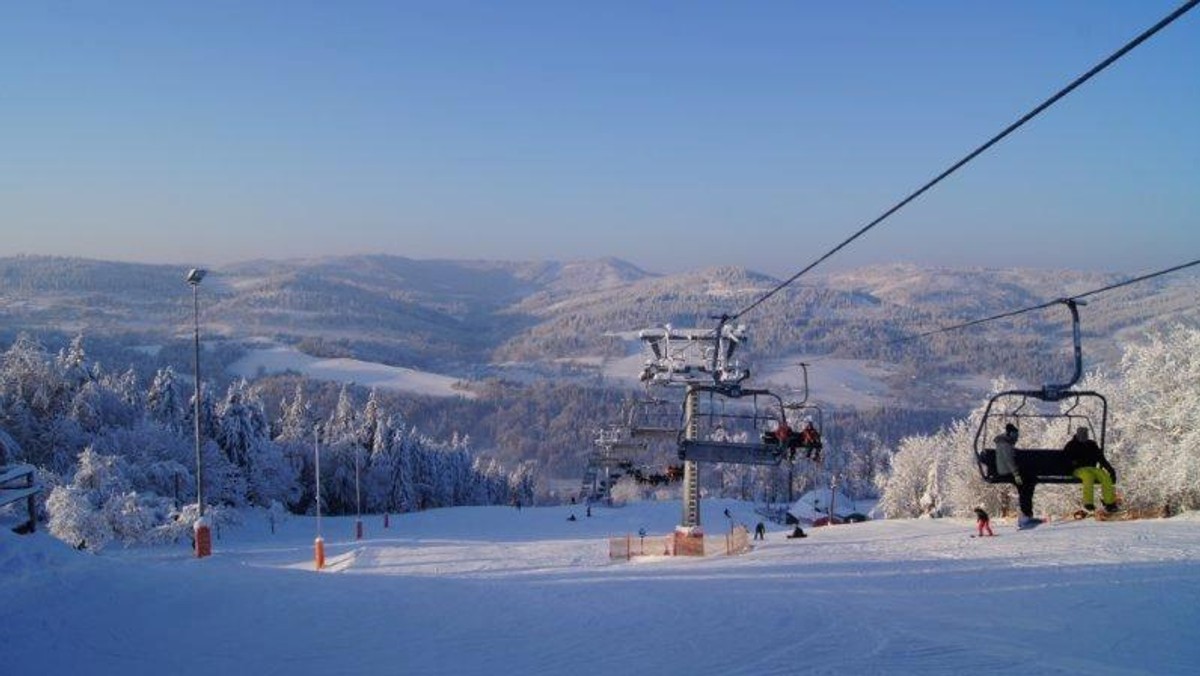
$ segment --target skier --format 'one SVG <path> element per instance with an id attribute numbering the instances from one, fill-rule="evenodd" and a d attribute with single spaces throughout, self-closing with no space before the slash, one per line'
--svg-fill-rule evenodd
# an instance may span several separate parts
<path id="1" fill-rule="evenodd" d="M 764 523 L 760 521 L 757 524 L 755 528 L 755 533 L 754 540 L 764 540 L 765 536 L 766 528 Z"/>
<path id="2" fill-rule="evenodd" d="M 1095 511 L 1094 496 L 1094 485 L 1098 480 L 1101 485 L 1101 494 L 1104 508 L 1109 513 L 1117 511 L 1114 486 L 1116 479 L 1116 471 L 1104 456 L 1102 450 L 1089 436 L 1088 428 L 1080 426 L 1064 449 L 1074 468 L 1073 475 L 1082 481 L 1082 490 L 1083 508 L 1088 512 Z"/>
<path id="3" fill-rule="evenodd" d="M 1005 477 L 1015 485 L 1017 490 L 1020 514 L 1018 518 L 1018 528 L 1033 528 L 1043 521 L 1033 516 L 1033 497 L 1036 486 L 1036 476 L 1031 474 L 1023 475 L 1017 461 L 1015 445 L 1019 437 L 1019 430 L 1013 423 L 1007 423 L 1004 433 L 993 438 L 996 448 L 996 468 L 998 477 Z"/>
<path id="4" fill-rule="evenodd" d="M 974 512 L 977 517 L 977 522 L 978 536 L 983 537 L 986 531 L 986 536 L 995 536 L 990 526 L 990 518 L 987 512 L 981 507 L 975 507 Z"/>

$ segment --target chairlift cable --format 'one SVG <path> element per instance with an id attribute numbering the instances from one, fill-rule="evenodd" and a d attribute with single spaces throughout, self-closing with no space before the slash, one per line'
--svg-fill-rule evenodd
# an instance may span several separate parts
<path id="1" fill-rule="evenodd" d="M 891 341 L 891 344 L 901 343 L 962 329 L 1047 308 L 1068 301 L 1077 301 L 1109 291 L 1162 276 L 1194 266 L 1200 265 L 1200 258 L 1190 262 L 1155 272 L 1065 298 L 1061 298 L 1036 305 L 954 325 Z"/>
<path id="2" fill-rule="evenodd" d="M 1200 265 L 1200 258 L 1192 261 L 1085 292 L 1068 297 L 1059 298 L 1032 306 L 1006 312 L 984 318 L 974 320 L 886 342 L 885 345 L 894 345 L 921 339 L 942 333 L 947 333 L 986 323 L 1048 308 L 1066 301 L 1080 301 L 1086 298 L 1169 274 L 1192 267 Z M 832 353 L 808 358 L 806 364 L 811 365 L 835 357 Z"/>
<path id="3" fill-rule="evenodd" d="M 1060 100 L 1158 32 L 1195 7 L 1200 0 L 1188 0 L 1170 14 L 1139 35 L 1006 128 L 866 225 L 825 254 L 760 297 L 745 308 L 731 316 L 729 320 L 735 320 L 749 312 L 788 286 L 911 202 Z"/>
<path id="4" fill-rule="evenodd" d="M 1148 274 L 1101 288 L 1076 295 L 1071 297 L 1072 300 L 1080 300 L 1087 297 L 1137 283 L 1185 269 L 1200 264 L 1200 258 L 1190 262 L 1178 265 L 1171 268 Z"/>

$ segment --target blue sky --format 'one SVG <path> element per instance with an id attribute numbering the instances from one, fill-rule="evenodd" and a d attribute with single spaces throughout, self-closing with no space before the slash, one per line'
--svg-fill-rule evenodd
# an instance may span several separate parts
<path id="1" fill-rule="evenodd" d="M 730 264 L 785 276 L 809 263 L 1177 6 L 1174 0 L 1090 0 L 1077 2 L 383 2 L 5 3 L 0 12 L 0 255 L 47 254 L 213 266 L 246 259 L 385 252 L 417 258 L 570 259 L 616 256 L 656 272 Z M 1192 260 L 1200 253 L 1200 10 L 1195 10 L 830 261 L 823 270 L 893 260 L 955 266 L 1030 266 L 1139 272 Z"/>

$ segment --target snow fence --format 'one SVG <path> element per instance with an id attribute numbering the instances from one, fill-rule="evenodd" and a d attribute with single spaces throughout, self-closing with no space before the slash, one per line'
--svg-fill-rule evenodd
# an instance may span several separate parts
<path id="1" fill-rule="evenodd" d="M 678 530 L 667 536 L 650 536 L 642 534 L 629 534 L 609 538 L 609 560 L 629 560 L 635 557 L 654 556 L 699 556 L 724 554 L 728 555 L 741 554 L 752 549 L 749 530 L 741 525 L 735 525 L 728 533 L 706 537 L 702 532 Z"/>

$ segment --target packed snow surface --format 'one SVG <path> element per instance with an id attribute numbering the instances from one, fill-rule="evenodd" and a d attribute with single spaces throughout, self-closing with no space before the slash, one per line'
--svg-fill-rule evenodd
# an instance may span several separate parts
<path id="1" fill-rule="evenodd" d="M 608 536 L 647 532 L 650 551 L 679 519 L 679 503 L 665 502 L 585 510 L 582 506 L 453 508 L 403 515 L 364 517 L 365 538 L 354 541 L 353 518 L 322 519 L 328 567 L 318 574 L 312 565 L 315 519 L 293 516 L 270 533 L 264 513 L 247 513 L 242 524 L 216 533 L 212 558 L 192 559 L 187 542 L 165 547 L 78 552 L 44 534 L 0 533 L 0 663 L 5 674 L 175 675 L 506 674 L 1197 674 L 1200 647 L 1200 515 L 1127 522 L 1062 521 L 1019 533 L 1010 521 L 994 519 L 996 537 L 972 538 L 975 522 L 962 519 L 876 521 L 811 529 L 807 539 L 785 539 L 786 528 L 772 524 L 766 538 L 746 555 L 608 560 Z M 729 524 L 722 510 L 752 527 L 759 520 L 747 503 L 717 500 L 702 503 L 710 545 L 719 545 Z"/>
<path id="2" fill-rule="evenodd" d="M 459 387 L 457 379 L 448 376 L 348 358 L 320 358 L 309 356 L 289 347 L 273 346 L 268 348 L 254 349 L 230 366 L 229 371 L 235 375 L 250 378 L 265 373 L 297 372 L 315 379 L 346 383 L 352 383 L 369 388 L 375 387 L 435 396 L 452 397 L 473 397 L 472 393 Z"/>

